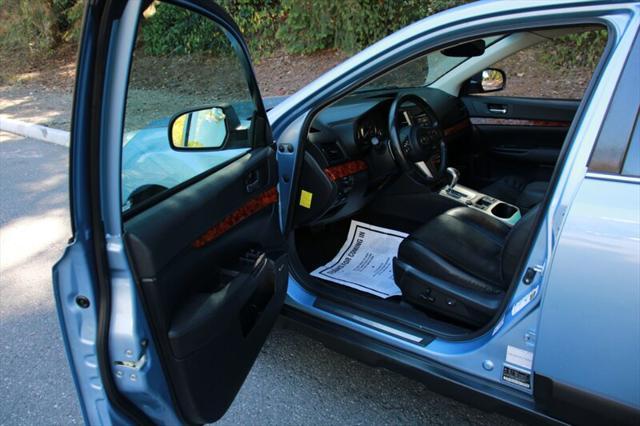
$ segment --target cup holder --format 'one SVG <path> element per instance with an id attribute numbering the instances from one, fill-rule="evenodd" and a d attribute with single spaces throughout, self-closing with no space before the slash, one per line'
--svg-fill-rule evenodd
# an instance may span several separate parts
<path id="1" fill-rule="evenodd" d="M 512 217 L 518 210 L 517 208 L 504 202 L 500 202 L 491 209 L 491 213 L 495 216 L 504 219 L 508 219 Z"/>

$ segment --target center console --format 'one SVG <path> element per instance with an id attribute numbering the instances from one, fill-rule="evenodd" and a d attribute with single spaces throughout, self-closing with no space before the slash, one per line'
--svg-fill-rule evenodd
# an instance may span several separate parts
<path id="1" fill-rule="evenodd" d="M 458 171 L 453 168 L 451 172 L 448 168 L 447 171 L 453 176 L 451 184 L 446 186 L 438 192 L 440 195 L 460 203 L 489 215 L 501 221 L 510 226 L 515 225 L 521 218 L 521 213 L 518 207 L 476 191 L 467 187 L 457 184 L 458 176 Z"/>

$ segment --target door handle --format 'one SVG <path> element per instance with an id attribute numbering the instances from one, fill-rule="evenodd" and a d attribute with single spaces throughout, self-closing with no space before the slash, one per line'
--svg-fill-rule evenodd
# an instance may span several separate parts
<path id="1" fill-rule="evenodd" d="M 505 105 L 490 104 L 487 106 L 489 112 L 497 114 L 506 114 L 507 112 L 507 106 Z"/>
<path id="2" fill-rule="evenodd" d="M 249 172 L 245 178 L 245 186 L 246 192 L 250 193 L 253 192 L 260 187 L 261 182 L 260 175 L 260 170 L 254 170 Z"/>

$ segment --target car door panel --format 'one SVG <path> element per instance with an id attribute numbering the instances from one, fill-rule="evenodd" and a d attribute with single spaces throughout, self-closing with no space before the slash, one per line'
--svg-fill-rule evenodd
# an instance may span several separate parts
<path id="1" fill-rule="evenodd" d="M 286 276 L 276 281 L 276 266 L 281 267 L 285 259 L 281 258 L 283 240 L 279 229 L 276 185 L 277 169 L 274 149 L 267 147 L 255 149 L 228 165 L 131 218 L 124 224 L 129 254 L 137 273 L 137 281 L 159 345 L 176 400 L 184 418 L 191 422 L 202 423 L 213 421 L 222 416 L 235 396 L 276 319 L 286 295 Z"/>
<path id="2" fill-rule="evenodd" d="M 495 96 L 463 96 L 462 99 L 469 112 L 470 120 L 474 127 L 474 146 L 475 150 L 474 173 L 488 182 L 507 175 L 520 175 L 531 180 L 548 180 L 559 155 L 561 148 L 579 104 L 579 100 L 565 100 Z"/>
<path id="3" fill-rule="evenodd" d="M 566 134 L 566 128 L 560 127 L 539 127 L 515 125 L 497 122 L 489 122 L 472 119 L 471 123 L 476 126 L 476 134 L 487 148 L 490 155 L 498 160 L 511 160 L 530 163 L 534 165 L 554 165 L 558 157 L 562 143 Z"/>

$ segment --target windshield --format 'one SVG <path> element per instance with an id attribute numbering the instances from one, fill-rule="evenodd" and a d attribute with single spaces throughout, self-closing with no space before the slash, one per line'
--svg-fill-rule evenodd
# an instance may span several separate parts
<path id="1" fill-rule="evenodd" d="M 362 91 L 397 88 L 407 88 L 427 86 L 431 84 L 463 62 L 469 59 L 469 57 L 456 57 L 446 56 L 440 50 L 429 53 L 393 69 L 358 89 L 358 92 Z M 501 36 L 487 37 L 483 39 L 487 47 L 499 40 Z"/>

